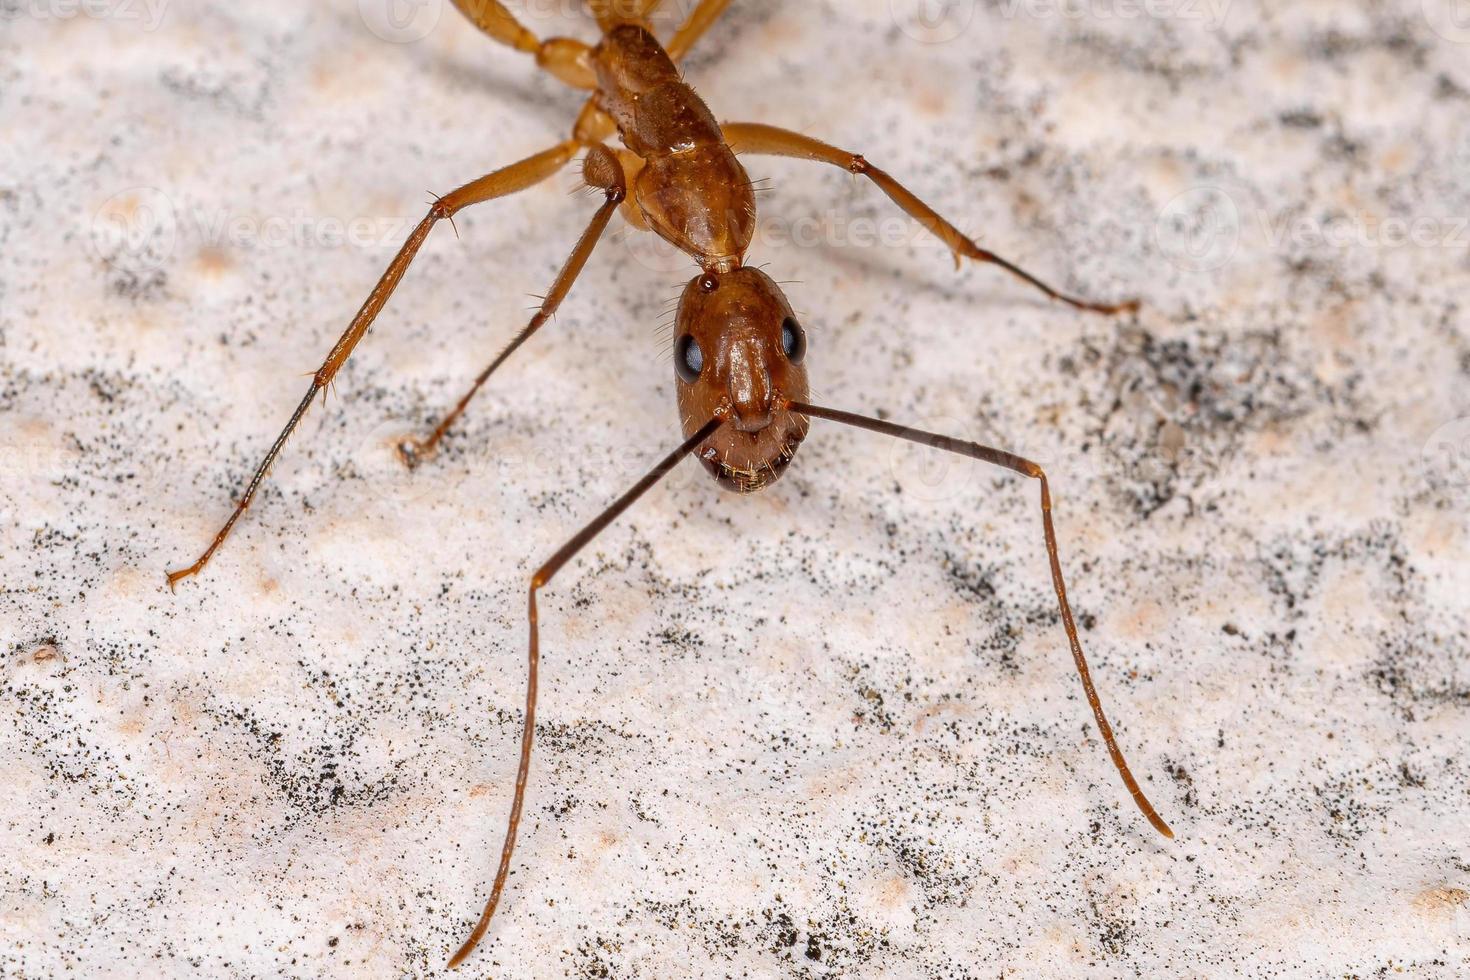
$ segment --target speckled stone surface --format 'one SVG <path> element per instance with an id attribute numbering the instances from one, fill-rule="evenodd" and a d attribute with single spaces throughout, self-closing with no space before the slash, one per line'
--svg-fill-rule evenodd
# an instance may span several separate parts
<path id="1" fill-rule="evenodd" d="M 1080 293 L 1145 300 L 1140 316 L 1116 322 L 1051 305 L 991 268 L 960 269 L 870 186 L 813 164 L 753 159 L 764 223 L 753 257 L 785 281 L 811 332 L 810 368 L 820 400 L 1015 448 L 1051 469 L 1065 565 L 1099 684 L 1133 765 L 1178 837 L 1157 838 L 1122 791 L 1082 700 L 1049 589 L 1034 484 L 819 424 L 783 482 L 751 499 L 723 494 L 688 462 L 564 572 L 545 596 L 541 723 L 516 871 L 489 940 L 464 975 L 521 978 L 1455 977 L 1470 969 L 1470 651 L 1467 646 L 1470 467 L 1470 25 L 1454 2 L 737 2 L 687 68 L 719 117 L 792 125 L 868 154 L 993 248 Z M 193 559 L 429 196 L 562 139 L 580 98 L 466 27 L 447 3 L 0 0 L 0 945 L 3 977 L 437 977 L 487 895 L 519 750 L 528 573 L 678 440 L 672 373 L 656 324 L 691 267 L 617 225 L 552 326 L 514 359 L 433 463 L 410 473 L 390 447 L 435 419 L 524 320 L 595 207 L 569 173 L 437 231 L 327 404 L 313 409 L 255 507 L 206 574 L 169 594 L 163 572 Z M 588 32 L 567 4 L 528 3 L 537 29 Z"/>

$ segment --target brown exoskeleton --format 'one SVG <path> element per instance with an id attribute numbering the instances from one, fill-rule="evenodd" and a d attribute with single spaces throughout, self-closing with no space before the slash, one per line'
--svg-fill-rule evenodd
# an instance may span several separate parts
<path id="1" fill-rule="evenodd" d="M 567 38 L 538 39 L 495 0 L 453 0 L 458 8 L 490 37 L 529 54 L 559 79 L 593 93 L 566 142 L 467 184 L 434 202 L 313 378 L 305 397 L 255 473 L 236 508 L 205 552 L 191 567 L 168 574 L 170 587 L 203 569 L 245 511 L 286 440 L 320 391 L 330 384 L 394 291 L 432 227 L 466 207 L 515 193 L 552 176 L 582 152 L 584 180 L 605 198 L 535 316 L 426 438 L 400 448 L 411 467 L 425 461 L 486 380 L 556 312 L 619 207 L 634 226 L 651 230 L 693 258 L 699 267 L 678 301 L 674 353 L 679 409 L 686 441 L 539 568 L 530 582 L 528 686 L 519 765 L 500 861 L 487 905 L 468 939 L 449 962 L 461 964 L 484 936 L 505 886 L 524 800 L 534 732 L 539 654 L 536 595 L 568 560 L 683 459 L 694 453 L 723 487 L 746 493 L 763 489 L 787 469 L 813 417 L 838 422 L 992 463 L 1039 482 L 1043 529 L 1057 601 L 1077 671 L 1111 759 L 1141 812 L 1162 835 L 1172 836 L 1127 767 L 1094 689 L 1066 595 L 1053 523 L 1049 481 L 1039 465 L 1007 452 L 807 403 L 806 334 L 776 282 L 744 262 L 756 227 L 755 195 L 737 153 L 782 155 L 829 163 L 867 178 L 961 258 L 997 265 L 1056 299 L 1086 311 L 1111 314 L 1136 310 L 1137 303 L 1099 304 L 1064 295 L 974 242 L 890 176 L 857 155 L 792 131 L 751 123 L 720 124 L 682 77 L 676 64 L 719 17 L 731 0 L 701 0 L 665 47 L 652 35 L 647 19 L 661 0 L 590 0 L 603 35 L 595 47 Z M 623 149 L 605 145 L 616 134 Z"/>

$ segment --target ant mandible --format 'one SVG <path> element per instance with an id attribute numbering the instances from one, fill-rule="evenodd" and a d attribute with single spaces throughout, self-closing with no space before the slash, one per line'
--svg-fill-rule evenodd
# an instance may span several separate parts
<path id="1" fill-rule="evenodd" d="M 324 392 L 386 304 L 433 226 L 467 207 L 513 194 L 550 178 L 584 150 L 583 179 L 605 197 L 536 314 L 427 437 L 398 447 L 410 468 L 427 458 L 491 375 L 555 314 L 618 209 L 637 228 L 652 231 L 693 258 L 700 268 L 678 301 L 674 363 L 684 442 L 550 558 L 531 578 L 528 601 L 529 651 L 527 690 L 519 766 L 499 865 L 487 904 L 471 935 L 449 961 L 452 968 L 465 960 L 487 931 L 506 882 L 522 810 L 533 742 L 539 655 L 537 594 L 571 558 L 681 461 L 693 453 L 723 487 L 741 493 L 755 492 L 774 482 L 789 464 L 816 417 L 991 463 L 1039 482 L 1042 521 L 1053 585 L 1074 662 L 1109 754 L 1134 802 L 1158 833 L 1174 836 L 1147 799 L 1124 760 L 1092 682 L 1066 594 L 1053 522 L 1049 482 L 1040 465 L 1005 451 L 809 403 L 805 366 L 806 334 L 778 285 L 760 270 L 743 264 L 757 224 L 753 188 L 737 154 L 779 155 L 831 164 L 868 179 L 951 250 L 954 256 L 996 265 L 1048 295 L 1079 309 L 1108 315 L 1136 311 L 1139 303 L 1097 304 L 1062 294 L 1026 271 L 976 244 L 888 174 L 857 155 L 796 132 L 758 123 L 720 123 L 682 77 L 677 64 L 725 11 L 731 0 L 700 0 L 665 46 L 654 37 L 647 20 L 662 0 L 589 0 L 602 35 L 595 47 L 563 36 L 540 41 L 497 0 L 452 0 L 462 13 L 493 40 L 534 56 L 538 65 L 569 85 L 592 92 L 567 141 L 439 197 L 408 238 L 311 381 L 308 391 L 247 485 L 245 493 L 208 548 L 192 566 L 168 574 L 169 587 L 203 570 L 249 505 L 275 459 L 319 392 Z M 616 133 L 624 148 L 605 145 Z"/>

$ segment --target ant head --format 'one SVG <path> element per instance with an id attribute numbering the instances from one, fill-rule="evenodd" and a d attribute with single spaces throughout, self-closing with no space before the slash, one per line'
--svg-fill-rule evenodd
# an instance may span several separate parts
<path id="1" fill-rule="evenodd" d="M 695 453 L 723 487 L 741 492 L 755 492 L 780 477 L 805 435 L 808 420 L 789 411 L 788 404 L 808 399 L 807 375 L 803 365 L 807 336 L 778 285 L 757 268 L 741 267 L 727 272 L 706 271 L 692 279 L 680 298 L 675 331 L 674 357 L 679 407 L 686 436 L 691 436 L 713 416 L 727 420 Z"/>

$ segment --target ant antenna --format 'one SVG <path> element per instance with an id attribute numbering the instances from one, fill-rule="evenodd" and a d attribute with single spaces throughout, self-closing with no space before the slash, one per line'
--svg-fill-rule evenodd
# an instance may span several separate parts
<path id="1" fill-rule="evenodd" d="M 511 808 L 499 865 L 490 897 L 478 922 L 470 936 L 449 961 L 449 969 L 457 968 L 473 951 L 487 931 L 506 883 L 521 815 L 532 750 L 538 681 L 539 643 L 537 592 L 549 583 L 558 571 L 595 537 L 671 471 L 724 423 L 724 418 L 714 417 L 660 462 L 631 489 L 609 506 L 593 521 L 571 539 L 534 574 L 530 584 L 528 605 L 529 641 L 527 691 L 520 758 Z"/>
<path id="2" fill-rule="evenodd" d="M 825 419 L 965 456 L 1001 467 L 1040 481 L 1043 525 L 1054 588 L 1064 626 L 1079 677 L 1110 756 L 1132 798 L 1151 825 L 1164 837 L 1173 838 L 1173 832 L 1152 806 L 1133 775 L 1118 745 L 1095 688 L 1079 638 L 1066 592 L 1052 515 L 1052 502 L 1048 479 L 1038 464 L 1008 452 L 957 439 L 843 411 L 794 402 L 787 407 L 797 414 Z"/>

